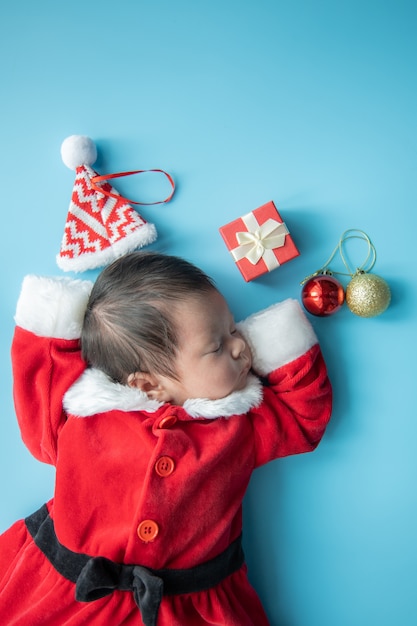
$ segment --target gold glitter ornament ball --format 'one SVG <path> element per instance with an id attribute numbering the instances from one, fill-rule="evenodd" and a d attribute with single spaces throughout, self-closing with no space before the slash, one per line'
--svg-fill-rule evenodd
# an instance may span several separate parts
<path id="1" fill-rule="evenodd" d="M 382 313 L 388 308 L 391 298 L 391 293 L 388 285 L 384 279 L 374 274 L 359 272 L 352 279 L 349 283 L 346 290 L 346 303 L 351 312 L 359 316 L 367 318 L 376 316 Z"/>

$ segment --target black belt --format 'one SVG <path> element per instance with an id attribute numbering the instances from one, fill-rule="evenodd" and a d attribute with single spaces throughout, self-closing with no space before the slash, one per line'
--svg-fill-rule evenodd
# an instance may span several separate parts
<path id="1" fill-rule="evenodd" d="M 49 515 L 46 504 L 24 521 L 35 543 L 55 568 L 62 576 L 76 584 L 75 597 L 77 601 L 88 602 L 99 599 L 111 594 L 114 590 L 133 591 L 135 601 L 140 611 L 145 626 L 156 626 L 158 611 L 163 595 L 174 595 L 191 593 L 206 590 L 218 584 L 225 578 L 238 570 L 244 564 L 244 556 L 240 536 L 223 552 L 211 560 L 189 569 L 163 569 L 157 570 L 136 565 L 128 565 L 114 562 L 104 557 L 92 557 L 88 555 L 73 552 L 60 544 L 56 536 L 53 521 Z"/>

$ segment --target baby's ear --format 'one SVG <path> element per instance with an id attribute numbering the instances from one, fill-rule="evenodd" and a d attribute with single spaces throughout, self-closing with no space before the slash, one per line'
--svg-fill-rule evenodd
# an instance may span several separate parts
<path id="1" fill-rule="evenodd" d="M 135 388 L 147 393 L 157 386 L 157 382 L 155 378 L 151 374 L 144 372 L 136 372 L 128 375 L 127 382 L 128 386 Z"/>
<path id="2" fill-rule="evenodd" d="M 164 394 L 164 390 L 158 378 L 151 374 L 146 372 L 136 372 L 128 375 L 127 382 L 128 386 L 138 389 L 147 394 L 149 398 L 161 401 L 165 401 Z"/>

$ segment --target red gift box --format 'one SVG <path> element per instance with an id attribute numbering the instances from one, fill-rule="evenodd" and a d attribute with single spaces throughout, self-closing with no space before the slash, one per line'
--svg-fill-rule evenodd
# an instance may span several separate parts
<path id="1" fill-rule="evenodd" d="M 300 254 L 287 228 L 275 206 L 275 202 L 271 201 L 251 212 L 223 226 L 219 230 L 245 281 L 250 281 L 274 269 L 296 257 Z"/>

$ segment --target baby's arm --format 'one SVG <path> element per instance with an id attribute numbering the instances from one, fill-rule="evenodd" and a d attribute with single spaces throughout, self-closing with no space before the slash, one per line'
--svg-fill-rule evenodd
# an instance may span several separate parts
<path id="1" fill-rule="evenodd" d="M 12 356 L 15 408 L 23 440 L 33 455 L 40 460 L 55 465 L 57 446 L 57 436 L 66 419 L 62 406 L 62 397 L 70 385 L 75 381 L 86 367 L 81 358 L 79 341 L 84 313 L 92 285 L 89 281 L 73 280 L 66 278 L 47 278 L 35 276 L 27 276 L 24 280 L 15 315 L 16 326 L 12 346 Z"/>
<path id="2" fill-rule="evenodd" d="M 262 464 L 274 458 L 314 450 L 323 435 L 331 414 L 332 392 L 325 363 L 313 328 L 296 300 L 285 300 L 247 318 L 239 327 L 249 344 L 253 355 L 253 370 L 266 380 L 263 404 L 252 412 L 257 449 L 257 464 Z"/>

